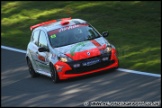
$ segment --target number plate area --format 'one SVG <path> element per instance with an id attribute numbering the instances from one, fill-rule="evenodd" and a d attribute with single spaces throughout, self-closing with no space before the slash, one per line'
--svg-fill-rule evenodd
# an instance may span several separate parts
<path id="1" fill-rule="evenodd" d="M 82 66 L 91 66 L 101 62 L 101 60 L 99 59 L 92 59 L 94 60 L 89 60 L 85 62 L 82 63 Z"/>

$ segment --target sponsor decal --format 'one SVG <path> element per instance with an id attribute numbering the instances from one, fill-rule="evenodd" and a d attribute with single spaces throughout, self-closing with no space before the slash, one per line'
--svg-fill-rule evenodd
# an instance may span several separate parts
<path id="1" fill-rule="evenodd" d="M 56 38 L 56 34 L 54 34 L 49 37 L 51 38 Z"/>
<path id="2" fill-rule="evenodd" d="M 40 55 L 38 55 L 38 59 L 45 62 L 45 57 L 44 57 Z"/>
<path id="3" fill-rule="evenodd" d="M 87 26 L 89 24 L 80 24 L 76 25 L 73 25 L 62 28 L 54 30 L 53 30 L 47 33 L 50 35 L 56 34 L 64 31 L 73 29 L 78 27 Z"/>
<path id="4" fill-rule="evenodd" d="M 87 42 L 81 42 L 75 45 L 75 46 L 70 50 L 70 53 L 72 56 L 74 56 L 74 52 L 76 52 L 76 51 L 80 51 L 82 47 L 84 47 L 86 45 Z M 80 47 L 79 49 L 78 47 Z M 77 48 L 78 48 L 78 49 Z M 77 50 L 76 50 L 77 49 Z"/>
<path id="5" fill-rule="evenodd" d="M 89 66 L 99 63 L 101 61 L 98 59 L 96 60 L 90 61 L 82 63 L 83 66 Z"/>
<path id="6" fill-rule="evenodd" d="M 73 29 L 79 27 L 79 25 L 70 25 L 72 26 L 65 27 L 60 29 L 59 32 L 61 32 L 67 30 Z"/>

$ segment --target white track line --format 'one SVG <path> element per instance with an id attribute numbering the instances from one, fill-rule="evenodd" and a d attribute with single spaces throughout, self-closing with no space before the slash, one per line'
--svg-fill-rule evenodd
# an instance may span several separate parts
<path id="1" fill-rule="evenodd" d="M 1 48 L 4 49 L 17 52 L 26 53 L 26 50 L 23 50 L 14 48 L 1 45 Z"/>
<path id="2" fill-rule="evenodd" d="M 144 72 L 132 70 L 120 68 L 118 68 L 119 71 L 131 73 L 137 74 L 150 76 L 157 77 L 161 77 L 161 75 L 160 74 L 156 74 Z M 6 49 L 12 51 L 24 53 L 26 53 L 26 50 L 23 50 L 15 48 L 5 46 L 1 45 L 2 50 L 3 49 Z"/>
<path id="3" fill-rule="evenodd" d="M 139 74 L 144 75 L 157 77 L 161 77 L 161 75 L 160 74 L 156 74 L 144 72 L 139 71 L 131 70 L 120 68 L 118 68 L 119 71 L 131 73 Z"/>

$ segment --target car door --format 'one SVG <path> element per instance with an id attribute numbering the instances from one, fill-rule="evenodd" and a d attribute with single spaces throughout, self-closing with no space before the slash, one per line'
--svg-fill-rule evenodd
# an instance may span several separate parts
<path id="1" fill-rule="evenodd" d="M 39 67 L 39 71 L 43 71 L 49 73 L 50 71 L 49 72 L 50 67 L 49 69 L 49 63 L 48 58 L 49 52 L 48 51 L 40 52 L 38 51 L 40 50 L 37 50 L 36 54 L 37 58 L 36 62 Z M 47 34 L 43 31 L 41 29 L 40 33 L 38 45 L 38 49 L 41 48 L 42 47 L 48 49 Z"/>
<path id="2" fill-rule="evenodd" d="M 37 57 L 36 53 L 38 50 L 38 42 L 39 38 L 40 30 L 34 30 L 32 34 L 31 43 L 30 41 L 29 48 L 29 55 L 33 66 L 35 70 L 38 70 L 39 69 L 39 65 L 38 67 L 36 60 L 37 62 Z"/>

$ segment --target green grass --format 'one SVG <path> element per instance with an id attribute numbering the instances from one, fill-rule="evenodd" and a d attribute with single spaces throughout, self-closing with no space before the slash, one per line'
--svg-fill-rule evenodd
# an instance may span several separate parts
<path id="1" fill-rule="evenodd" d="M 66 17 L 79 18 L 86 20 L 94 26 L 100 32 L 107 31 L 111 32 L 108 38 L 109 42 L 114 44 L 118 50 L 118 54 L 120 62 L 120 67 L 123 68 L 145 71 L 153 73 L 161 73 L 161 28 L 161 1 L 126 1 L 122 2 L 118 1 L 101 1 L 103 2 L 95 1 L 92 2 L 88 1 L 81 1 L 83 2 L 77 1 L 66 1 L 61 2 L 51 1 L 45 2 L 47 1 L 14 1 L 16 2 L 3 1 L 1 4 L 1 39 L 2 45 L 6 45 L 26 50 L 27 44 L 30 38 L 31 32 L 29 29 L 30 26 L 44 21 Z"/>

